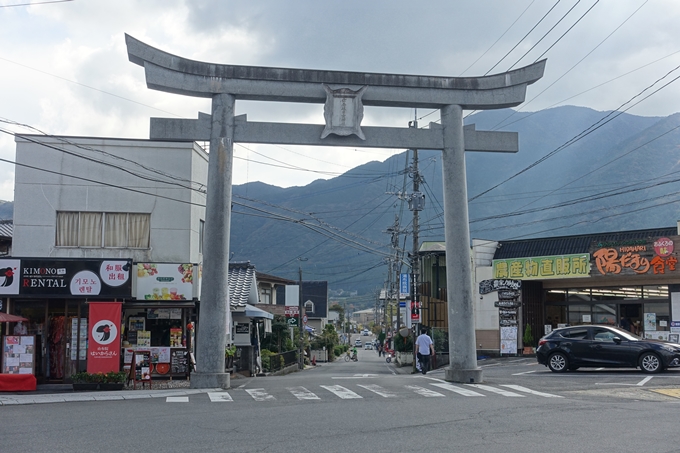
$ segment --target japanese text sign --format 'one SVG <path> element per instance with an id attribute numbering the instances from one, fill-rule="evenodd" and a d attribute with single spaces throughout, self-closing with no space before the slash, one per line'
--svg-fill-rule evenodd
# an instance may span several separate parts
<path id="1" fill-rule="evenodd" d="M 590 255 L 586 253 L 584 254 L 571 254 L 565 255 L 493 260 L 493 276 L 497 279 L 510 279 L 533 280 L 588 277 L 590 273 Z"/>
<path id="2" fill-rule="evenodd" d="M 87 363 L 87 373 L 107 373 L 111 371 L 119 371 L 121 342 L 120 337 L 121 309 L 122 303 L 116 302 L 94 302 L 89 304 L 88 358 Z"/>

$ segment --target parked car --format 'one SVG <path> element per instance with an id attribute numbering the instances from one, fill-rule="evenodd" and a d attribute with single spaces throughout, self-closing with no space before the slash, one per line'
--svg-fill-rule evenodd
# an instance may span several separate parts
<path id="1" fill-rule="evenodd" d="M 553 372 L 563 372 L 569 370 L 576 370 L 580 367 L 638 367 L 645 373 L 658 373 L 669 367 L 675 367 L 680 366 L 680 344 L 671 343 L 657 340 L 643 339 L 623 329 L 606 325 L 582 325 L 562 328 L 557 329 L 540 339 L 536 354 L 538 363 L 545 365 Z"/>
<path id="2" fill-rule="evenodd" d="M 355 341 L 354 345 L 360 347 L 362 346 L 362 342 L 361 339 L 357 338 Z"/>
<path id="3" fill-rule="evenodd" d="M 373 348 L 373 343 L 369 341 L 369 342 L 364 343 L 364 349 L 367 350 L 372 350 Z"/>

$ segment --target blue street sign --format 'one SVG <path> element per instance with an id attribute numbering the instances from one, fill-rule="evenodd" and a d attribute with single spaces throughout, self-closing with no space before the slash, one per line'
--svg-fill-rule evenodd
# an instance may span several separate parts
<path id="1" fill-rule="evenodd" d="M 409 274 L 405 273 L 401 273 L 403 274 L 400 274 L 400 295 L 404 296 L 408 296 L 410 293 L 410 283 Z"/>

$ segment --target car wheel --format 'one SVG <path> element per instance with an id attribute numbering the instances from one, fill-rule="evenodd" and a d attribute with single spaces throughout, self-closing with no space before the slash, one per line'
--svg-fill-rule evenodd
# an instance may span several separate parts
<path id="1" fill-rule="evenodd" d="M 565 354 L 560 352 L 556 352 L 549 357 L 548 364 L 549 369 L 554 372 L 565 372 L 568 368 L 568 360 Z"/>
<path id="2" fill-rule="evenodd" d="M 647 352 L 642 354 L 639 360 L 639 367 L 643 372 L 652 374 L 660 372 L 663 368 L 661 360 L 657 355 L 651 352 Z"/>

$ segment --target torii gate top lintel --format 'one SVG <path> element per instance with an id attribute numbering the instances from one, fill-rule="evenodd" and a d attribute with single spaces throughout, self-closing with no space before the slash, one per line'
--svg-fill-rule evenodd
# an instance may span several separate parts
<path id="1" fill-rule="evenodd" d="M 298 69 L 217 64 L 191 60 L 168 53 L 148 45 L 126 34 L 129 61 L 144 67 L 149 88 L 173 93 L 198 97 L 210 97 L 218 93 L 231 93 L 238 99 L 273 101 L 323 103 L 327 100 L 322 85 L 341 86 L 370 87 L 362 99 L 364 105 L 403 107 L 412 108 L 438 108 L 450 104 L 460 105 L 465 109 L 492 109 L 516 106 L 524 101 L 526 86 L 534 83 L 543 76 L 546 60 L 542 60 L 528 66 L 503 73 L 479 77 L 453 77 L 389 74 Z"/>

